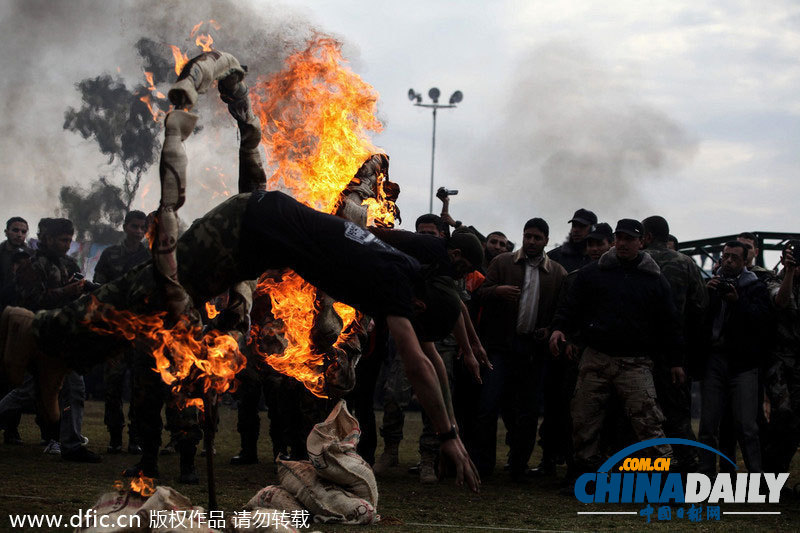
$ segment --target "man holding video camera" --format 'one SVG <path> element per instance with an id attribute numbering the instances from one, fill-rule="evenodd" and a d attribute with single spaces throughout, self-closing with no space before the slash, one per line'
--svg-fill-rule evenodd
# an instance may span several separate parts
<path id="1" fill-rule="evenodd" d="M 706 351 L 709 355 L 702 384 L 702 408 L 698 441 L 718 449 L 719 426 L 728 401 L 732 411 L 737 436 L 745 463 L 750 472 L 762 472 L 762 462 L 757 421 L 758 405 L 758 369 L 760 354 L 767 339 L 766 331 L 770 323 L 770 304 L 767 288 L 754 274 L 745 268 L 748 249 L 742 242 L 730 241 L 724 245 L 717 275 L 708 281 L 709 305 L 704 326 Z M 715 471 L 716 456 L 709 452 L 700 452 L 700 472 L 711 473 Z"/>

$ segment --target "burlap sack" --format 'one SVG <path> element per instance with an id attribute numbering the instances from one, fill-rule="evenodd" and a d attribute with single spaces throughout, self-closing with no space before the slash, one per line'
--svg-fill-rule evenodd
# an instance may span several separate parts
<path id="1" fill-rule="evenodd" d="M 123 492 L 113 491 L 102 494 L 91 509 L 96 512 L 97 516 L 107 515 L 111 517 L 110 523 L 118 523 L 118 517 L 125 515 L 131 517 L 137 514 L 145 502 L 145 498 L 129 491 Z M 77 527 L 74 531 L 77 533 L 126 533 L 144 531 L 140 528 L 101 527 L 97 520 L 98 527 L 91 527 L 94 523 L 84 523 L 81 527 Z M 147 522 L 140 519 L 140 525 L 146 526 Z M 135 523 L 135 521 L 130 520 L 126 520 L 126 523 Z"/>
<path id="2" fill-rule="evenodd" d="M 304 510 L 303 505 L 291 494 L 285 489 L 277 485 L 271 485 L 262 489 L 252 498 L 248 502 L 243 509 L 248 510 L 254 510 L 260 508 L 283 510 L 290 512 L 296 510 Z"/>
<path id="3" fill-rule="evenodd" d="M 319 477 L 342 487 L 360 498 L 367 500 L 374 507 L 378 506 L 378 490 L 374 474 L 370 465 L 357 454 L 356 448 L 360 438 L 360 428 L 357 421 L 347 410 L 345 402 L 341 400 L 335 407 L 323 423 L 315 425 L 307 439 L 307 451 Z"/>
<path id="4" fill-rule="evenodd" d="M 262 521 L 256 520 L 252 520 L 249 527 L 241 526 L 234 529 L 236 533 L 294 533 L 299 533 L 299 530 L 292 527 L 280 524 L 270 519 Z M 276 509 L 268 507 L 255 507 L 250 509 L 253 513 L 260 512 L 264 513 L 268 516 L 275 511 L 281 509 Z"/>
<path id="5" fill-rule="evenodd" d="M 370 524 L 375 522 L 378 518 L 375 508 L 371 503 L 352 494 L 339 487 L 323 484 L 318 477 L 313 465 L 307 461 L 278 461 L 278 473 L 281 485 L 312 513 L 316 522 L 334 522 L 348 524 Z"/>
<path id="6" fill-rule="evenodd" d="M 108 527 L 104 528 L 99 526 L 100 520 L 96 520 L 98 527 L 82 527 L 75 529 L 76 533 L 216 533 L 216 531 L 206 526 L 195 523 L 193 527 L 183 527 L 176 529 L 173 524 L 166 527 L 151 528 L 150 517 L 156 511 L 173 511 L 180 510 L 189 512 L 196 510 L 205 513 L 204 508 L 192 506 L 190 500 L 170 487 L 157 486 L 153 495 L 146 499 L 139 495 L 129 491 L 122 492 L 116 491 L 103 494 L 92 509 L 96 511 L 97 516 L 108 515 L 113 518 L 109 523 L 118 523 L 120 515 L 139 516 L 138 527 L 116 528 Z M 125 519 L 125 523 L 134 525 L 138 522 L 134 519 Z"/>

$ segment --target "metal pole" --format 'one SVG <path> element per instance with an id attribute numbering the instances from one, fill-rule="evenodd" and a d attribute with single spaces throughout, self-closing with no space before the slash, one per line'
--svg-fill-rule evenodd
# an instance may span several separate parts
<path id="1" fill-rule="evenodd" d="M 204 432 L 204 440 L 206 451 L 207 486 L 208 494 L 208 509 L 214 511 L 218 510 L 216 491 L 216 483 L 214 465 L 214 445 L 216 426 L 216 404 L 217 396 L 214 391 L 209 391 L 203 395 L 205 431 Z"/>
<path id="2" fill-rule="evenodd" d="M 430 191 L 429 204 L 429 213 L 433 213 L 434 182 L 434 172 L 435 150 L 436 126 L 437 107 L 433 106 L 433 123 L 432 146 L 431 169 Z"/>

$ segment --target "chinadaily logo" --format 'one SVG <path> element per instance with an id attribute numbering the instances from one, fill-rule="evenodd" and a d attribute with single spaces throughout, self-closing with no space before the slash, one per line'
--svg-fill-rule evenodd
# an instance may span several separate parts
<path id="1" fill-rule="evenodd" d="M 664 520 L 683 519 L 694 522 L 719 520 L 725 515 L 776 515 L 780 511 L 723 511 L 723 504 L 776 504 L 780 502 L 781 491 L 790 473 L 720 473 L 715 476 L 698 473 L 687 473 L 669 472 L 672 460 L 668 458 L 657 458 L 633 457 L 636 452 L 655 446 L 663 445 L 696 447 L 718 455 L 722 461 L 727 461 L 736 469 L 735 463 L 719 451 L 699 442 L 676 438 L 660 438 L 644 441 L 627 447 L 612 456 L 593 473 L 584 473 L 575 481 L 574 494 L 579 502 L 587 504 L 643 504 L 643 508 L 638 511 L 579 511 L 579 515 L 618 514 L 643 516 L 649 524 L 652 520 Z"/>

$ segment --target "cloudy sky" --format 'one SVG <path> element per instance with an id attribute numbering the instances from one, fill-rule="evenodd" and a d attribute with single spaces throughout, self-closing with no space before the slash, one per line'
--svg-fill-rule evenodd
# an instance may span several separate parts
<path id="1" fill-rule="evenodd" d="M 234 11 L 226 0 L 205 1 L 125 3 L 111 10 L 106 2 L 71 2 L 71 9 L 41 10 L 23 8 L 32 2 L 4 2 L 0 8 L 0 29 L 4 134 L 0 140 L 0 153 L 6 168 L 0 199 L 0 213 L 38 218 L 54 211 L 59 186 L 66 183 L 87 183 L 102 173 L 113 176 L 116 167 L 98 154 L 96 145 L 62 129 L 64 109 L 80 104 L 73 85 L 82 78 L 120 67 L 120 76 L 133 80 L 140 75 L 132 45 L 141 36 L 175 41 L 199 21 L 213 17 L 239 33 L 228 41 L 250 68 L 271 71 L 315 29 L 340 38 L 353 69 L 380 92 L 379 112 L 386 129 L 374 141 L 391 155 L 391 178 L 401 184 L 400 205 L 409 228 L 418 214 L 427 212 L 431 153 L 431 112 L 411 105 L 408 88 L 424 93 L 437 86 L 446 100 L 456 88 L 465 94 L 459 108 L 440 111 L 437 129 L 436 184 L 461 190 L 452 205 L 453 216 L 486 232 L 500 228 L 518 242 L 524 220 L 541 215 L 551 224 L 551 244 L 564 238 L 572 211 L 586 206 L 611 223 L 622 217 L 665 216 L 681 241 L 747 230 L 797 231 L 800 223 L 798 171 L 800 132 L 800 4 L 788 1 L 664 2 L 608 1 L 380 1 L 310 0 L 278 3 L 266 0 L 239 1 Z M 192 197 L 186 213 L 190 220 L 210 206 L 207 195 Z M 156 168 L 146 178 L 155 183 Z"/>

